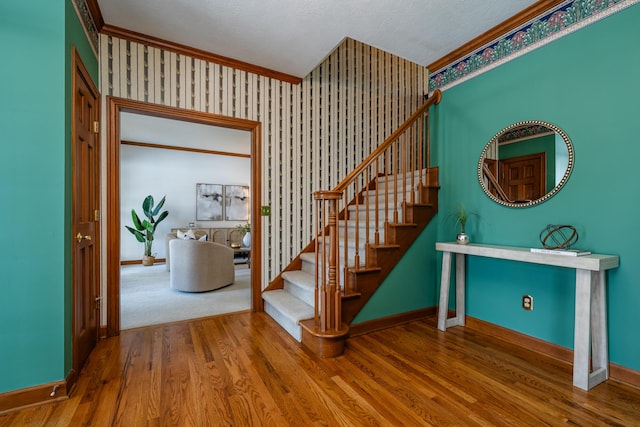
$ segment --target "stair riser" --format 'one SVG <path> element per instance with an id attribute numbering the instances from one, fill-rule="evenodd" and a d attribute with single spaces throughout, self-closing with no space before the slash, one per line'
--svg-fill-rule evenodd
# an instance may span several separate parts
<path id="1" fill-rule="evenodd" d="M 378 205 L 372 205 L 367 209 L 365 205 L 358 205 L 358 209 L 354 206 L 349 206 L 347 210 L 349 214 L 349 219 L 352 219 L 357 211 L 359 216 L 364 216 L 368 210 L 369 211 L 370 220 L 374 221 L 375 212 L 378 211 L 379 213 L 379 220 L 382 221 L 384 217 L 384 211 L 391 213 L 395 210 L 402 211 L 402 206 L 400 203 L 398 206 L 388 205 L 384 205 L 380 204 Z"/>
<path id="2" fill-rule="evenodd" d="M 384 185 L 385 181 L 389 181 L 390 187 L 394 181 L 399 181 L 397 182 L 402 183 L 405 178 L 408 183 L 410 183 L 412 173 L 414 178 L 414 184 L 417 185 L 421 180 L 421 176 L 423 182 L 426 182 L 426 169 L 421 170 L 417 170 L 404 174 L 377 177 L 378 186 Z"/>
<path id="3" fill-rule="evenodd" d="M 264 305 L 264 309 L 267 314 L 271 317 L 291 335 L 295 339 L 299 342 L 303 341 L 302 340 L 302 328 L 295 321 L 295 323 L 282 314 L 278 309 L 273 306 L 267 301 L 265 299 Z"/>
<path id="4" fill-rule="evenodd" d="M 315 260 L 314 262 L 310 262 L 305 260 L 303 260 L 301 270 L 310 274 L 314 275 L 315 273 Z"/>
<path id="5" fill-rule="evenodd" d="M 369 207 L 374 210 L 377 205 L 378 209 L 383 209 L 386 207 L 393 208 L 394 205 L 400 207 L 405 200 L 407 203 L 411 203 L 411 193 L 405 193 L 404 195 L 399 193 L 397 198 L 390 194 L 388 198 L 381 195 L 379 196 L 377 201 L 372 195 L 368 198 L 363 196 L 359 201 L 358 205 L 359 209 L 363 209 L 365 205 Z M 355 204 L 351 204 L 347 206 L 349 210 L 354 210 L 356 205 Z M 414 203 L 419 201 L 417 194 L 414 194 Z"/>
<path id="6" fill-rule="evenodd" d="M 395 210 L 401 210 L 402 208 L 403 201 L 399 200 L 397 205 L 391 204 L 387 205 L 387 204 L 380 203 L 377 205 L 369 203 L 368 209 L 365 204 L 359 204 L 356 209 L 356 205 L 352 205 L 347 208 L 347 210 L 350 220 L 353 216 L 357 210 L 359 214 L 363 214 L 364 212 L 368 211 L 372 221 L 376 211 L 378 211 L 380 217 L 384 217 L 384 211 L 392 212 Z M 404 201 L 409 205 L 411 205 L 411 201 L 407 199 Z"/>
<path id="7" fill-rule="evenodd" d="M 355 265 L 354 259 L 354 254 L 350 252 L 347 261 L 346 265 L 351 268 Z M 360 267 L 364 267 L 366 265 L 365 260 L 364 252 L 360 252 Z M 340 254 L 338 260 L 341 270 L 345 265 L 343 254 Z M 322 263 L 321 257 L 320 259 L 320 263 Z"/>
<path id="8" fill-rule="evenodd" d="M 402 209 L 399 208 L 394 212 L 393 208 L 387 212 L 386 220 L 390 223 L 394 223 L 395 213 L 397 211 L 398 221 L 401 221 L 402 217 Z M 385 210 L 378 211 L 378 227 L 381 228 L 385 221 L 385 212 Z M 366 224 L 366 211 L 363 210 L 359 211 L 357 216 L 358 222 L 362 224 Z M 369 211 L 369 223 L 375 224 L 375 211 Z M 356 217 L 355 212 L 349 212 L 349 219 L 355 221 Z"/>
<path id="9" fill-rule="evenodd" d="M 310 289 L 304 288 L 285 280 L 284 285 L 284 290 L 301 301 L 313 307 L 315 300 L 315 287 Z M 344 289 L 344 270 L 340 276 L 340 287 Z M 320 300 L 318 300 L 319 309 L 320 307 Z"/>
<path id="10" fill-rule="evenodd" d="M 302 269 L 302 271 L 304 271 L 315 276 L 315 262 L 314 262 L 303 260 Z M 340 283 L 344 285 L 344 268 L 341 268 L 340 279 Z M 340 265 L 344 267 L 343 258 L 343 257 L 340 257 Z M 353 265 L 353 259 L 351 259 L 351 261 L 350 265 Z M 319 259 L 320 263 L 322 262 L 321 258 Z M 364 260 L 361 260 L 361 265 L 363 261 Z M 328 278 L 328 274 L 327 272 L 327 276 Z M 361 256 L 363 259 L 362 255 Z"/>
<path id="11" fill-rule="evenodd" d="M 356 244 L 355 239 L 350 239 L 347 246 L 348 250 L 348 258 L 352 260 L 355 255 Z M 360 257 L 363 257 L 366 250 L 366 244 L 363 233 L 360 237 L 360 241 L 358 245 L 357 244 Z M 343 239 L 339 239 L 339 251 L 338 255 L 342 260 L 344 257 L 344 247 L 345 247 Z M 326 252 L 328 255 L 329 249 L 329 241 L 327 238 L 327 247 Z M 373 236 L 370 236 L 371 240 L 370 244 L 373 244 Z"/>
<path id="12" fill-rule="evenodd" d="M 355 227 L 348 229 L 347 233 L 348 241 L 355 241 L 356 233 Z M 366 228 L 360 227 L 358 236 L 360 241 L 364 242 L 366 239 Z M 374 243 L 375 237 L 376 229 L 372 227 L 369 230 L 369 239 L 370 243 Z M 381 224 L 378 229 L 379 240 L 382 241 L 384 240 L 384 228 Z M 341 229 L 339 232 L 339 239 L 343 241 L 344 239 L 344 233 Z M 351 245 L 355 247 L 355 244 Z"/>
<path id="13" fill-rule="evenodd" d="M 292 295 L 301 300 L 307 304 L 313 306 L 314 304 L 314 288 L 309 289 L 306 287 L 300 286 L 285 279 L 284 284 L 284 289 Z"/>
<path id="14" fill-rule="evenodd" d="M 367 228 L 363 226 L 358 226 L 358 236 L 363 243 L 366 239 L 367 233 L 368 230 L 369 236 L 369 242 L 371 243 L 375 242 L 376 230 L 379 237 L 379 241 L 383 241 L 385 234 L 385 229 L 384 222 L 378 224 L 377 230 L 375 226 Z M 352 221 L 348 227 L 346 233 L 349 241 L 354 241 L 356 236 L 356 232 L 355 221 Z M 339 240 L 343 241 L 345 235 L 344 226 L 339 227 L 338 236 Z M 364 221 L 359 221 L 359 225 L 364 224 Z"/>
<path id="15" fill-rule="evenodd" d="M 383 187 L 377 191 L 378 195 L 378 203 L 386 202 L 388 199 L 392 202 L 396 200 L 394 189 L 390 186 L 387 190 Z M 416 198 L 420 193 L 414 188 L 406 187 L 403 192 L 401 187 L 398 190 L 397 199 L 399 203 L 402 200 L 403 196 L 408 200 L 410 200 L 412 191 Z M 362 201 L 368 199 L 370 203 L 375 203 L 376 199 L 376 190 L 369 190 L 362 193 Z M 389 192 L 385 195 L 385 190 Z"/>

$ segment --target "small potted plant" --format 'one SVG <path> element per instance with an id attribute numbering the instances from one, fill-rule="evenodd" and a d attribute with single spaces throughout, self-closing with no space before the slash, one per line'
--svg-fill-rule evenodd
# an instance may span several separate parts
<path id="1" fill-rule="evenodd" d="M 167 217 L 169 212 L 165 210 L 160 214 L 160 210 L 163 206 L 165 202 L 166 196 L 154 207 L 154 198 L 150 195 L 144 199 L 142 206 L 146 219 L 141 221 L 134 208 L 131 212 L 133 222 L 135 229 L 129 226 L 125 226 L 135 237 L 139 242 L 144 243 L 144 255 L 142 261 L 143 265 L 149 266 L 154 264 L 155 258 L 152 253 L 152 246 L 154 238 L 154 234 L 159 223 Z"/>
<path id="2" fill-rule="evenodd" d="M 459 244 L 465 244 L 465 245 L 469 243 L 469 236 L 466 234 L 465 229 L 466 224 L 470 216 L 478 215 L 472 212 L 467 212 L 462 204 L 460 204 L 457 211 L 455 212 L 454 216 L 456 219 L 456 225 L 460 225 L 460 232 L 457 234 L 456 241 Z"/>

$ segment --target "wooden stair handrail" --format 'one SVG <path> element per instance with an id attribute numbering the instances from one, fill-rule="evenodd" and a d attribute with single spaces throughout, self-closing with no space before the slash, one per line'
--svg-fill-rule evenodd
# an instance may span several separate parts
<path id="1" fill-rule="evenodd" d="M 431 97 L 429 97 L 425 103 L 413 114 L 395 131 L 379 146 L 366 158 L 346 177 L 331 191 L 333 191 L 342 193 L 350 183 L 378 158 L 401 135 L 414 123 L 416 119 L 422 115 L 427 109 L 433 105 L 437 105 L 441 101 L 442 95 L 440 90 L 436 89 Z"/>
<path id="2" fill-rule="evenodd" d="M 514 201 L 510 199 L 499 184 L 497 179 L 493 173 L 486 164 L 483 164 L 483 170 L 484 174 L 489 180 L 493 185 L 496 190 L 499 193 L 499 197 L 503 200 L 509 202 L 514 203 Z"/>

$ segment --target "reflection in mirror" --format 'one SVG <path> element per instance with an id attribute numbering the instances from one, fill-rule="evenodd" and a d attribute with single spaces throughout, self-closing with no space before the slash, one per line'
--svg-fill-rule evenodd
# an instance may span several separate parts
<path id="1" fill-rule="evenodd" d="M 536 120 L 515 123 L 498 132 L 487 144 L 482 152 L 478 166 L 478 178 L 483 189 L 490 198 L 498 203 L 512 207 L 528 207 L 542 202 L 550 198 L 565 184 L 572 170 L 574 159 L 573 148 L 567 135 L 555 125 Z"/>

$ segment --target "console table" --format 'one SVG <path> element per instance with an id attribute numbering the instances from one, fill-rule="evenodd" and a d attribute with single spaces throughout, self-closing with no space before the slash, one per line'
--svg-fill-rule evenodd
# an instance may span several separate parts
<path id="1" fill-rule="evenodd" d="M 443 252 L 441 283 L 438 319 L 438 329 L 444 331 L 449 326 L 465 326 L 465 281 L 466 275 L 465 256 L 469 255 L 571 268 L 576 270 L 576 284 L 574 342 L 573 385 L 586 391 L 609 378 L 607 322 L 606 311 L 606 270 L 618 267 L 619 263 L 618 256 L 595 254 L 580 256 L 570 256 L 553 254 L 533 253 L 527 248 L 475 244 L 463 245 L 455 243 L 438 242 L 435 249 Z M 455 285 L 456 289 L 456 316 L 448 319 L 448 308 L 451 271 L 451 257 L 455 252 L 456 258 Z M 593 368 L 590 372 L 590 353 L 592 357 Z"/>
<path id="2" fill-rule="evenodd" d="M 251 258 L 251 248 L 249 247 L 233 247 L 234 253 L 234 264 L 238 263 L 239 264 L 245 262 L 247 262 L 246 263 L 249 269 L 250 268 Z M 241 255 L 244 254 L 246 260 L 244 260 L 236 262 L 236 255 Z"/>

